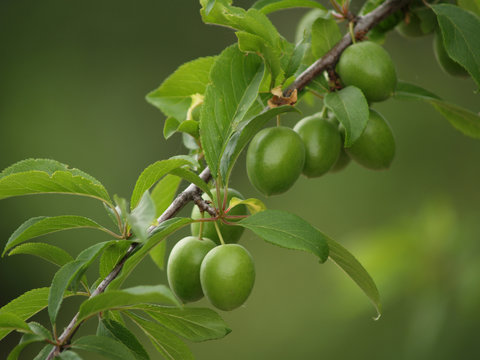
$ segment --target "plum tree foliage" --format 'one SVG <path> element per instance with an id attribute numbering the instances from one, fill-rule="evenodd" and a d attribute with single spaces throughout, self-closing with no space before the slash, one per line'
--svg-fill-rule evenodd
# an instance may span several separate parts
<path id="1" fill-rule="evenodd" d="M 320 263 L 330 260 L 338 264 L 369 298 L 380 316 L 381 311 L 380 296 L 372 278 L 352 254 L 306 221 L 292 213 L 267 208 L 260 199 L 243 197 L 231 188 L 231 172 L 242 151 L 247 147 L 247 171 L 253 187 L 266 195 L 280 194 L 292 187 L 301 173 L 308 177 L 328 176 L 329 172 L 340 171 L 353 160 L 370 169 L 387 169 L 394 160 L 395 148 L 394 137 L 386 119 L 371 107 L 389 98 L 423 101 L 431 105 L 457 129 L 467 136 L 480 139 L 480 117 L 476 113 L 445 101 L 417 84 L 409 84 L 397 79 L 394 61 L 382 46 L 389 32 L 395 29 L 407 37 L 426 36 L 434 31 L 435 51 L 440 65 L 448 74 L 467 76 L 480 86 L 480 5 L 478 0 L 453 2 L 444 1 L 367 0 L 358 14 L 351 13 L 348 0 L 332 0 L 330 9 L 313 0 L 258 0 L 248 9 L 237 7 L 229 0 L 200 0 L 200 16 L 205 23 L 232 28 L 238 40 L 216 55 L 196 59 L 182 65 L 147 96 L 147 100 L 165 115 L 164 135 L 166 139 L 178 132 L 182 133 L 187 153 L 150 164 L 140 175 L 129 200 L 118 196 L 112 198 L 100 181 L 82 171 L 49 159 L 26 159 L 0 172 L 0 199 L 29 194 L 67 194 L 92 198 L 102 203 L 113 223 L 107 228 L 90 218 L 74 215 L 32 217 L 19 226 L 5 244 L 3 255 L 27 254 L 45 259 L 59 267 L 49 287 L 33 289 L 11 301 L 0 309 L 0 339 L 14 330 L 22 334 L 20 342 L 10 353 L 8 360 L 16 360 L 24 348 L 35 343 L 45 345 L 36 359 L 81 359 L 78 350 L 96 352 L 108 358 L 145 360 L 151 357 L 134 334 L 133 325 L 145 332 L 162 357 L 170 359 L 192 359 L 193 355 L 183 340 L 200 341 L 223 338 L 231 331 L 216 310 L 181 304 L 195 301 L 205 295 L 215 309 L 232 310 L 247 301 L 255 281 L 254 261 L 247 249 L 237 243 L 246 228 L 267 242 L 284 248 L 305 251 L 317 257 Z M 193 235 L 179 241 L 169 255 L 167 272 L 170 288 L 163 284 L 125 288 L 123 282 L 148 254 L 163 269 L 165 239 L 190 224 Z M 77 228 L 91 228 L 107 233 L 113 239 L 86 248 L 75 257 L 57 246 L 33 240 L 42 235 Z M 296 44 L 287 41 L 268 18 L 271 13 L 296 7 L 306 8 L 304 18 L 299 21 Z M 322 106 L 298 121 L 293 130 L 282 124 L 282 113 L 299 113 L 296 104 L 307 98 L 309 93 L 321 98 Z M 78 311 L 64 330 L 57 327 L 57 319 L 64 297 L 84 296 Z M 87 322 L 98 321 L 97 334 L 77 335 L 77 329 Z M 100 264 L 98 279 L 90 282 L 84 274 L 98 257 Z M 42 325 L 29 319 L 42 310 L 47 311 L 51 324 Z M 195 203 L 191 218 L 176 216 L 180 209 L 189 202 Z M 178 193 L 180 178 L 191 184 Z M 276 126 L 267 123 L 276 118 Z"/>

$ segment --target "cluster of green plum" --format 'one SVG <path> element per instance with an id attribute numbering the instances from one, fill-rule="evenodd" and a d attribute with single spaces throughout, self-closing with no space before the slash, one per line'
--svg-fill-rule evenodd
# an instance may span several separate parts
<path id="1" fill-rule="evenodd" d="M 170 287 L 179 299 L 185 303 L 199 300 L 205 295 L 212 305 L 219 309 L 227 311 L 235 309 L 244 303 L 252 291 L 255 279 L 255 270 L 252 256 L 243 246 L 236 244 L 240 238 L 244 230 L 241 226 L 227 225 L 218 220 L 209 222 L 210 215 L 203 217 L 197 206 L 194 206 L 191 217 L 199 222 L 193 222 L 191 228 L 192 236 L 185 237 L 176 243 L 169 256 L 167 267 L 167 276 Z M 246 205 L 237 205 L 227 213 L 232 216 L 247 215 Z M 234 189 L 229 189 L 227 195 L 227 203 L 234 197 L 243 199 L 242 195 Z M 212 191 L 213 199 L 204 194 L 203 198 L 217 205 L 216 191 Z M 221 190 L 219 198 L 223 201 L 224 194 Z M 200 220 L 204 224 L 200 227 Z M 222 234 L 220 239 L 218 232 Z"/>
<path id="2" fill-rule="evenodd" d="M 361 136 L 348 148 L 342 147 L 344 130 L 335 117 L 325 118 L 321 115 L 314 115 L 300 120 L 293 129 L 281 126 L 261 130 L 252 140 L 247 151 L 246 167 L 248 176 L 253 186 L 266 196 L 283 193 L 291 187 L 302 173 L 308 177 L 318 177 L 330 171 L 338 171 L 345 167 L 351 159 L 370 169 L 385 169 L 389 167 L 395 155 L 395 141 L 389 125 L 377 111 L 370 109 L 368 122 Z M 352 44 L 342 54 L 336 68 L 342 84 L 355 86 L 362 91 L 369 104 L 387 99 L 393 94 L 397 81 L 395 68 L 389 54 L 378 44 L 368 41 Z"/>

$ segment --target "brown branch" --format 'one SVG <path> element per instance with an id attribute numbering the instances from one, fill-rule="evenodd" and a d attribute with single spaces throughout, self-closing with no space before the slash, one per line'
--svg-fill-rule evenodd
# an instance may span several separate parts
<path id="1" fill-rule="evenodd" d="M 328 53 L 314 63 L 301 74 L 283 94 L 288 97 L 296 88 L 299 92 L 312 80 L 328 68 L 334 68 L 341 54 L 352 42 L 351 38 L 348 32 Z M 217 215 L 215 209 L 201 198 L 202 190 L 191 183 L 183 192 L 179 194 L 171 204 L 157 220 L 159 224 L 173 217 L 187 204 L 192 201 L 196 203 L 202 210 L 207 212 L 213 216 Z M 412 0 L 387 0 L 386 2 L 365 16 L 358 18 L 354 31 L 355 36 L 365 34 L 372 28 L 392 13 L 408 4 Z M 122 269 L 126 261 L 132 254 L 139 244 L 133 242 L 124 256 L 117 264 L 111 272 L 99 285 L 91 295 L 93 297 L 105 291 L 108 286 L 118 275 Z M 63 332 L 58 339 L 59 346 L 55 346 L 48 355 L 47 360 L 52 360 L 57 355 L 64 350 L 63 346 L 69 343 L 72 337 L 81 324 L 77 322 L 78 316 L 78 312 Z M 206 168 L 199 176 L 207 183 L 211 177 L 210 168 Z M 149 232 L 155 230 L 155 227 L 150 227 Z"/>

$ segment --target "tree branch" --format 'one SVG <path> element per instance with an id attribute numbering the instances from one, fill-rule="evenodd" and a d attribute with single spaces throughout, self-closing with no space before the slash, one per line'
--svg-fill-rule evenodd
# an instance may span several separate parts
<path id="1" fill-rule="evenodd" d="M 284 94 L 289 95 L 294 90 L 300 91 L 311 81 L 329 67 L 334 67 L 338 60 L 341 54 L 352 42 L 351 36 L 348 32 L 329 52 L 320 59 L 315 62 L 308 68 L 285 90 Z M 207 212 L 213 216 L 217 215 L 214 208 L 201 198 L 202 190 L 191 183 L 183 192 L 179 194 L 171 204 L 157 220 L 159 224 L 173 217 L 189 202 L 193 201 L 198 205 L 200 209 Z M 372 28 L 392 13 L 408 4 L 412 0 L 388 0 L 380 6 L 366 15 L 358 18 L 354 31 L 355 36 L 365 34 Z M 93 297 L 105 291 L 108 286 L 118 275 L 122 269 L 125 263 L 139 244 L 133 242 L 124 256 L 117 264 L 107 277 L 102 281 L 91 295 Z M 61 345 L 53 347 L 46 360 L 51 360 L 63 350 L 63 345 L 68 344 L 75 332 L 81 324 L 77 322 L 78 316 L 78 312 L 57 340 Z M 199 175 L 203 180 L 208 182 L 212 176 L 208 167 Z M 149 228 L 150 232 L 154 231 L 156 227 L 153 226 Z"/>
<path id="2" fill-rule="evenodd" d="M 330 67 L 334 67 L 338 61 L 341 54 L 352 42 L 351 35 L 347 32 L 341 40 L 326 54 L 315 62 L 300 75 L 297 78 L 284 92 L 284 96 L 289 96 L 295 89 L 299 92 L 310 82 L 317 76 Z M 364 35 L 372 28 L 391 14 L 407 5 L 412 0 L 388 0 L 371 12 L 362 17 L 358 17 L 354 30 L 355 36 Z"/>

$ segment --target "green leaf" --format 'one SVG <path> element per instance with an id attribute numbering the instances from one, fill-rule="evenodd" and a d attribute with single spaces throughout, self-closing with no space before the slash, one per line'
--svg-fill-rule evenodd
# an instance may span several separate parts
<path id="1" fill-rule="evenodd" d="M 480 34 L 480 18 L 474 14 L 459 7 L 449 4 L 440 4 L 431 6 L 437 17 L 438 22 L 442 35 L 446 51 L 450 57 L 464 67 L 476 82 L 479 87 L 480 85 L 480 37 L 477 35 Z"/>
<path id="2" fill-rule="evenodd" d="M 131 199 L 131 209 L 135 208 L 143 195 L 149 189 L 158 181 L 164 176 L 170 173 L 175 169 L 188 165 L 192 165 L 191 162 L 183 158 L 174 158 L 170 159 L 158 161 L 150 165 L 142 172 L 137 180 L 136 184 L 133 191 Z"/>
<path id="3" fill-rule="evenodd" d="M 52 346 L 50 345 L 46 345 L 46 346 L 42 348 L 42 349 L 33 360 L 47 360 L 47 358 L 52 348 Z"/>
<path id="4" fill-rule="evenodd" d="M 431 92 L 416 85 L 400 81 L 397 84 L 394 96 L 395 99 L 404 100 L 423 100 L 427 101 L 432 100 L 442 100 L 438 96 Z"/>
<path id="5" fill-rule="evenodd" d="M 187 346 L 176 336 L 159 324 L 158 323 L 146 320 L 135 314 L 128 312 L 127 314 L 142 330 L 150 339 L 155 348 L 161 353 L 164 358 L 174 360 L 192 360 L 194 359 L 193 355 Z"/>
<path id="6" fill-rule="evenodd" d="M 44 339 L 52 340 L 53 342 L 53 337 L 50 331 L 47 329 L 42 325 L 36 322 L 29 322 L 28 325 L 32 333 Z"/>
<path id="7" fill-rule="evenodd" d="M 166 245 L 166 240 L 162 241 L 151 250 L 149 254 L 151 259 L 160 270 L 164 270 L 165 263 Z"/>
<path id="8" fill-rule="evenodd" d="M 4 330 L 11 331 L 15 330 L 21 332 L 27 333 L 31 333 L 32 332 L 30 328 L 26 322 L 14 313 L 3 312 L 1 313 L 0 314 L 0 330 Z"/>
<path id="9" fill-rule="evenodd" d="M 200 123 L 200 134 L 206 160 L 215 179 L 219 170 L 219 163 L 228 137 L 241 123 L 248 110 L 257 97 L 259 89 L 264 73 L 264 66 L 262 60 L 257 56 L 253 54 L 246 56 L 234 45 L 223 51 L 212 68 L 211 75 L 212 83 L 207 87 Z"/>
<path id="10" fill-rule="evenodd" d="M 120 360 L 136 360 L 134 356 L 130 351 L 126 345 L 109 337 L 103 336 L 95 336 L 91 335 L 82 337 L 72 343 L 71 346 L 72 349 L 81 350 L 96 353 L 106 357 L 109 359 Z"/>
<path id="11" fill-rule="evenodd" d="M 273 84 L 277 84 L 282 78 L 283 71 L 280 59 L 282 54 L 281 49 L 273 46 L 260 36 L 243 31 L 237 31 L 236 35 L 238 39 L 238 47 L 240 51 L 260 55 L 264 59 L 273 80 Z"/>
<path id="12" fill-rule="evenodd" d="M 2 307 L 0 310 L 0 314 L 9 313 L 15 314 L 17 316 L 22 320 L 26 320 L 32 316 L 43 310 L 48 304 L 49 287 L 45 287 L 31 290 L 23 294 Z M 10 330 L 0 330 L 0 340 L 10 333 Z M 67 292 L 64 297 L 69 297 L 73 293 Z"/>
<path id="13" fill-rule="evenodd" d="M 324 55 L 340 41 L 342 37 L 342 35 L 336 21 L 333 19 L 318 18 L 313 22 L 311 30 L 311 49 L 312 53 L 315 58 L 320 58 Z"/>
<path id="14" fill-rule="evenodd" d="M 118 240 L 113 243 L 107 248 L 104 251 L 100 259 L 99 268 L 99 274 L 102 279 L 106 277 L 112 270 L 115 266 L 123 257 L 126 253 L 126 251 L 131 244 L 131 241 L 125 240 Z"/>
<path id="15" fill-rule="evenodd" d="M 52 193 L 67 194 L 71 194 L 95 198 L 110 204 L 111 200 L 104 186 L 97 180 L 91 176 L 77 169 L 69 169 L 67 165 L 58 162 L 53 160 L 43 159 L 28 159 L 19 162 L 7 168 L 0 173 L 0 199 L 16 196 L 32 194 Z"/>
<path id="16" fill-rule="evenodd" d="M 24 334 L 21 339 L 18 345 L 17 345 L 12 349 L 7 358 L 7 360 L 17 360 L 21 353 L 27 346 L 32 344 L 38 342 L 44 341 L 44 338 L 40 336 L 33 334 Z"/>
<path id="17" fill-rule="evenodd" d="M 462 8 L 470 11 L 480 16 L 480 0 L 457 0 L 457 4 Z"/>
<path id="18" fill-rule="evenodd" d="M 306 53 L 310 48 L 309 44 L 303 40 L 296 44 L 290 56 L 289 60 L 285 69 L 285 78 L 287 79 L 295 75 L 295 74 L 299 68 Z"/>
<path id="19" fill-rule="evenodd" d="M 221 317 L 213 310 L 205 308 L 175 308 L 151 305 L 144 305 L 141 309 L 165 327 L 186 339 L 197 342 L 222 338 L 231 332 L 231 331 Z"/>
<path id="20" fill-rule="evenodd" d="M 82 360 L 82 359 L 78 354 L 71 350 L 66 350 L 68 351 L 64 351 L 57 356 L 62 360 Z"/>
<path id="21" fill-rule="evenodd" d="M 155 219 L 156 212 L 155 205 L 152 199 L 148 190 L 146 190 L 143 195 L 140 201 L 133 211 L 127 217 L 128 222 L 130 225 L 134 233 L 140 242 L 144 242 L 148 237 L 148 229 L 153 223 Z"/>
<path id="22" fill-rule="evenodd" d="M 103 319 L 100 324 L 102 324 L 108 336 L 115 338 L 122 343 L 128 347 L 137 360 L 149 360 L 150 358 L 148 354 L 132 332 L 119 322 L 113 320 Z"/>
<path id="23" fill-rule="evenodd" d="M 169 174 L 163 178 L 156 184 L 151 193 L 152 200 L 154 201 L 156 210 L 156 218 L 158 218 L 168 207 L 174 198 L 177 190 L 181 181 L 179 177 Z"/>
<path id="24" fill-rule="evenodd" d="M 314 1 L 308 0 L 259 0 L 251 7 L 258 10 L 265 14 L 268 14 L 277 11 L 286 9 L 302 7 L 307 8 L 317 8 L 321 9 L 326 10 L 324 6 Z"/>
<path id="25" fill-rule="evenodd" d="M 169 117 L 165 120 L 163 132 L 165 140 L 166 139 L 168 139 L 177 132 L 177 130 L 180 124 L 180 121 L 172 117 Z"/>
<path id="26" fill-rule="evenodd" d="M 209 0 L 200 0 L 202 7 L 200 13 L 204 22 L 214 24 L 226 26 L 234 29 L 256 35 L 264 39 L 274 48 L 279 47 L 280 41 L 280 36 L 276 28 L 264 14 L 255 9 L 250 9 L 247 11 L 243 8 L 231 6 L 233 0 L 217 0 L 209 13 L 207 14 L 206 10 Z"/>
<path id="27" fill-rule="evenodd" d="M 215 57 L 203 57 L 186 63 L 181 66 L 169 77 L 162 83 L 160 87 L 147 95 L 147 101 L 162 111 L 166 116 L 174 118 L 181 121 L 186 119 L 188 110 L 192 103 L 193 96 L 197 94 L 205 94 L 206 85 L 209 83 L 209 76 L 210 70 L 215 60 Z"/>
<path id="28" fill-rule="evenodd" d="M 264 127 L 267 122 L 276 116 L 286 112 L 299 112 L 295 107 L 286 105 L 288 106 L 282 106 L 262 111 L 261 113 L 243 122 L 238 128 L 234 130 L 233 134 L 229 137 L 222 155 L 220 166 L 221 174 L 224 179 L 227 179 L 232 170 L 235 163 L 243 149 L 245 148 L 248 143 L 256 134 L 259 131 Z"/>
<path id="29" fill-rule="evenodd" d="M 191 183 L 195 184 L 198 187 L 204 192 L 210 195 L 211 195 L 211 190 L 209 185 L 204 181 L 195 173 L 185 168 L 178 168 L 171 171 L 171 174 L 174 175 L 178 176 L 186 180 Z"/>
<path id="30" fill-rule="evenodd" d="M 472 111 L 462 108 L 460 106 L 446 102 L 442 100 L 434 94 L 416 85 L 400 82 L 399 81 L 394 97 L 403 100 L 421 100 L 430 104 L 454 126 L 458 130 L 464 134 L 473 138 L 480 139 L 480 116 Z"/>
<path id="31" fill-rule="evenodd" d="M 243 204 L 247 206 L 251 214 L 254 214 L 263 211 L 267 209 L 265 204 L 260 200 L 255 198 L 251 198 L 243 200 L 235 197 L 233 197 L 230 201 L 228 207 L 230 210 L 235 207 L 239 205 Z"/>
<path id="32" fill-rule="evenodd" d="M 325 106 L 333 112 L 335 116 L 343 126 L 345 129 L 345 140 L 344 147 L 350 147 L 360 136 L 365 128 L 369 118 L 369 109 L 367 101 L 360 89 L 353 86 L 348 86 L 339 91 L 330 93 L 325 97 L 324 102 Z"/>
<path id="33" fill-rule="evenodd" d="M 74 280 L 79 279 L 84 272 L 97 256 L 107 247 L 113 242 L 111 241 L 96 244 L 82 251 L 74 261 L 66 264 L 58 270 L 53 279 L 48 298 L 48 312 L 52 325 L 55 324 L 56 318 L 65 294 L 67 287 L 74 282 Z"/>
<path id="34" fill-rule="evenodd" d="M 51 245 L 43 243 L 27 243 L 19 246 L 12 250 L 9 254 L 9 256 L 13 255 L 22 254 L 27 254 L 39 257 L 56 265 L 61 267 L 67 263 L 73 261 L 72 256 L 64 250 L 58 247 Z"/>
<path id="35" fill-rule="evenodd" d="M 20 227 L 15 230 L 8 240 L 2 255 L 5 255 L 10 249 L 19 244 L 26 241 L 39 236 L 59 231 L 80 228 L 87 228 L 96 229 L 108 232 L 108 230 L 92 220 L 82 216 L 64 215 L 65 216 L 45 217 L 44 216 L 32 218 L 23 223 Z"/>
<path id="36" fill-rule="evenodd" d="M 186 120 L 181 122 L 174 118 L 170 118 L 172 117 L 166 119 L 164 127 L 164 135 L 165 139 L 168 139 L 177 132 L 183 132 L 188 134 L 195 138 L 199 138 L 199 125 L 198 121 L 194 120 Z"/>
<path id="37" fill-rule="evenodd" d="M 119 196 L 115 194 L 114 197 L 115 204 L 117 205 L 116 208 L 115 208 L 119 215 L 123 224 L 127 224 L 127 217 L 129 213 L 128 208 L 128 202 L 125 198 L 119 197 Z"/>
<path id="38" fill-rule="evenodd" d="M 108 290 L 118 289 L 124 281 L 133 270 L 150 251 L 161 241 L 166 237 L 177 230 L 193 222 L 193 220 L 189 218 L 172 218 L 160 224 L 153 232 L 150 237 L 125 263 L 120 274 L 109 286 Z"/>
<path id="39" fill-rule="evenodd" d="M 153 190 L 151 195 L 156 205 L 157 212 L 156 216 L 157 218 L 166 210 L 173 200 L 181 180 L 181 178 L 173 175 L 168 175 L 161 179 L 157 184 Z M 154 263 L 162 270 L 164 269 L 165 256 L 166 250 L 166 241 L 162 241 L 152 249 L 149 254 Z"/>
<path id="40" fill-rule="evenodd" d="M 155 286 L 139 286 L 121 290 L 113 290 L 102 293 L 83 302 L 79 309 L 78 321 L 81 321 L 103 311 L 110 310 L 116 310 L 124 308 L 133 309 L 136 305 L 144 303 L 158 303 L 181 306 L 180 304 L 168 287 L 161 285 L 157 285 Z"/>
<path id="41" fill-rule="evenodd" d="M 477 114 L 453 104 L 448 103 L 441 101 L 431 101 L 432 106 L 450 122 L 454 127 L 465 135 L 469 136 L 473 138 L 480 139 L 480 116 Z"/>
<path id="42" fill-rule="evenodd" d="M 318 256 L 321 263 L 327 260 L 329 251 L 325 236 L 318 230 L 301 218 L 293 214 L 287 212 L 275 210 L 266 210 L 252 215 L 236 223 L 250 230 L 268 242 L 285 248 L 306 251 Z"/>
<path id="43" fill-rule="evenodd" d="M 372 302 L 377 312 L 377 320 L 381 315 L 381 305 L 379 293 L 374 281 L 365 269 L 351 253 L 339 244 L 331 239 L 326 238 L 330 251 L 329 254 L 330 259 L 335 263 L 356 283 Z"/>

